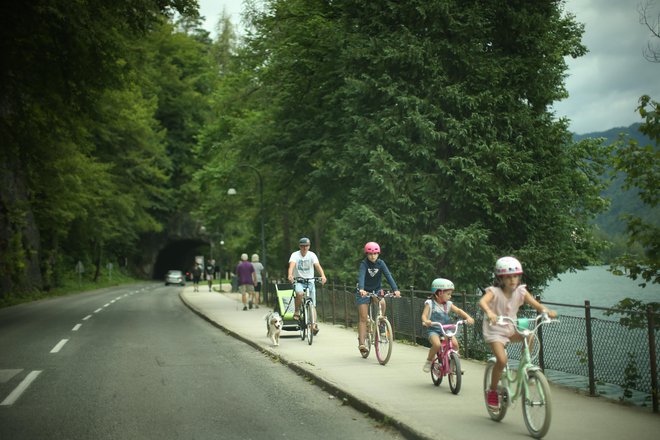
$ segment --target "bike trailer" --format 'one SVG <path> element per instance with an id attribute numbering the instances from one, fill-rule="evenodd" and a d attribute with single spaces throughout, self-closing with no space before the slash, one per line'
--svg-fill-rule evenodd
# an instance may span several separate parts
<path id="1" fill-rule="evenodd" d="M 291 331 L 298 331 L 299 329 L 298 321 L 293 319 L 295 307 L 295 295 L 293 291 L 293 287 L 290 283 L 286 284 L 279 284 L 275 283 L 277 299 L 276 310 L 283 318 L 283 325 L 281 329 Z"/>

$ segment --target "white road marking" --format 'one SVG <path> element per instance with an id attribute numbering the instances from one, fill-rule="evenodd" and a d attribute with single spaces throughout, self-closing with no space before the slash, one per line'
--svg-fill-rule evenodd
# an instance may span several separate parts
<path id="1" fill-rule="evenodd" d="M 59 352 L 64 345 L 70 340 L 68 339 L 63 339 L 49 352 L 51 353 L 55 353 Z"/>
<path id="2" fill-rule="evenodd" d="M 110 304 L 111 303 L 107 303 L 103 306 L 104 308 L 109 306 Z"/>
<path id="3" fill-rule="evenodd" d="M 84 321 L 89 319 L 93 316 L 92 315 L 88 315 L 82 319 Z"/>
<path id="4" fill-rule="evenodd" d="M 102 311 L 102 308 L 99 308 L 95 310 L 94 313 L 98 313 L 98 312 Z"/>
<path id="5" fill-rule="evenodd" d="M 30 372 L 16 388 L 0 403 L 0 406 L 5 406 L 12 405 L 21 395 L 27 388 L 37 377 L 41 372 L 41 370 L 37 370 Z"/>
<path id="6" fill-rule="evenodd" d="M 79 324 L 75 325 L 72 329 L 72 331 L 77 331 L 82 325 L 83 324 Z"/>

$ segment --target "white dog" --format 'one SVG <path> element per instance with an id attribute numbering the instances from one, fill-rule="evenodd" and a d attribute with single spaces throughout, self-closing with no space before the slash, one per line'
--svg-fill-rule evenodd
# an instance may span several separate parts
<path id="1" fill-rule="evenodd" d="M 274 346 L 279 346 L 279 341 L 283 322 L 282 318 L 278 312 L 271 312 L 265 316 L 267 332 L 267 337 L 270 337 L 272 342 Z"/>

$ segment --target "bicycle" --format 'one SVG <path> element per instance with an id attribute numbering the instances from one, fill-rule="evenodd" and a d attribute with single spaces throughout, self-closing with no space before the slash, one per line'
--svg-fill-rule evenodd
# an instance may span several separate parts
<path id="1" fill-rule="evenodd" d="M 508 361 L 502 373 L 497 391 L 499 396 L 500 403 L 499 408 L 490 407 L 487 402 L 487 392 L 490 388 L 493 368 L 495 364 L 495 356 L 488 359 L 484 377 L 484 396 L 488 413 L 493 420 L 498 421 L 503 419 L 509 407 L 513 405 L 519 397 L 523 399 L 523 417 L 527 428 L 532 437 L 541 438 L 549 431 L 552 413 L 551 407 L 552 400 L 548 382 L 540 367 L 533 364 L 530 349 L 531 342 L 541 325 L 558 321 L 549 318 L 548 313 L 543 313 L 534 318 L 519 318 L 515 320 L 505 316 L 498 316 L 497 324 L 504 325 L 507 321 L 513 324 L 516 331 L 523 336 L 523 347 L 522 354 L 517 370 L 513 371 L 509 366 Z M 515 388 L 512 393 L 512 386 Z"/>
<path id="2" fill-rule="evenodd" d="M 381 296 L 375 292 L 366 293 L 372 300 L 369 304 L 368 312 L 367 331 L 364 342 L 367 349 L 365 352 L 361 353 L 363 358 L 367 358 L 371 351 L 371 345 L 374 345 L 376 357 L 378 361 L 381 365 L 385 365 L 389 361 L 392 351 L 393 333 L 391 324 L 386 316 L 382 314 L 380 303 L 380 298 L 393 297 L 394 293 L 381 291 Z M 384 329 L 379 328 L 382 325 Z M 378 330 L 384 330 L 382 333 Z M 376 301 L 372 301 L 375 297 Z M 377 312 L 373 311 L 377 308 Z M 372 318 L 376 315 L 376 319 Z"/>
<path id="3" fill-rule="evenodd" d="M 462 376 L 459 353 L 454 348 L 451 341 L 453 336 L 458 333 L 459 326 L 467 322 L 463 320 L 460 320 L 453 324 L 443 324 L 436 322 L 432 322 L 431 326 L 439 327 L 442 330 L 441 345 L 431 365 L 431 378 L 434 385 L 439 386 L 445 376 L 447 376 L 451 392 L 456 395 L 460 392 L 462 381 Z"/>
<path id="4" fill-rule="evenodd" d="M 317 325 L 316 320 L 315 307 L 312 299 L 309 293 L 309 282 L 321 281 L 321 277 L 305 278 L 298 277 L 294 281 L 303 285 L 303 300 L 300 306 L 298 323 L 301 339 L 301 340 L 305 340 L 307 337 L 308 345 L 312 345 L 314 334 L 314 329 Z M 295 287 L 293 293 L 295 296 Z"/>

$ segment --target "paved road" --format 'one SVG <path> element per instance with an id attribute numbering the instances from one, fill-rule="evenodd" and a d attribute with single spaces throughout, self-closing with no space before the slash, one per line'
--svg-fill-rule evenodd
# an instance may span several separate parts
<path id="1" fill-rule="evenodd" d="M 179 299 L 181 288 L 150 283 L 128 288 L 114 288 L 0 309 L 0 439 L 208 439 L 315 438 L 321 433 L 332 433 L 327 438 L 401 439 L 401 434 L 370 419 L 317 387 L 303 380 L 292 371 L 264 354 L 222 332 L 190 311 Z"/>
<path id="2" fill-rule="evenodd" d="M 427 348 L 395 342 L 391 361 L 385 366 L 380 366 L 373 356 L 365 360 L 358 355 L 355 330 L 322 323 L 321 330 L 310 347 L 294 334 L 282 340 L 279 347 L 272 347 L 265 335 L 264 309 L 242 311 L 237 302 L 237 295 L 205 292 L 194 292 L 190 286 L 182 291 L 181 298 L 195 312 L 240 340 L 264 352 L 269 353 L 298 372 L 308 376 L 321 387 L 346 397 L 350 403 L 361 410 L 375 412 L 399 425 L 409 436 L 417 438 L 471 440 L 480 438 L 497 439 L 526 438 L 528 434 L 524 424 L 520 405 L 510 408 L 504 420 L 498 423 L 491 421 L 486 412 L 482 396 L 484 363 L 463 360 L 464 375 L 462 389 L 459 395 L 452 395 L 445 382 L 439 387 L 433 386 L 429 375 L 421 371 Z M 601 398 L 588 397 L 572 389 L 551 385 L 553 400 L 553 419 L 547 439 L 614 439 L 657 440 L 660 435 L 660 416 L 645 408 L 629 407 Z"/>

